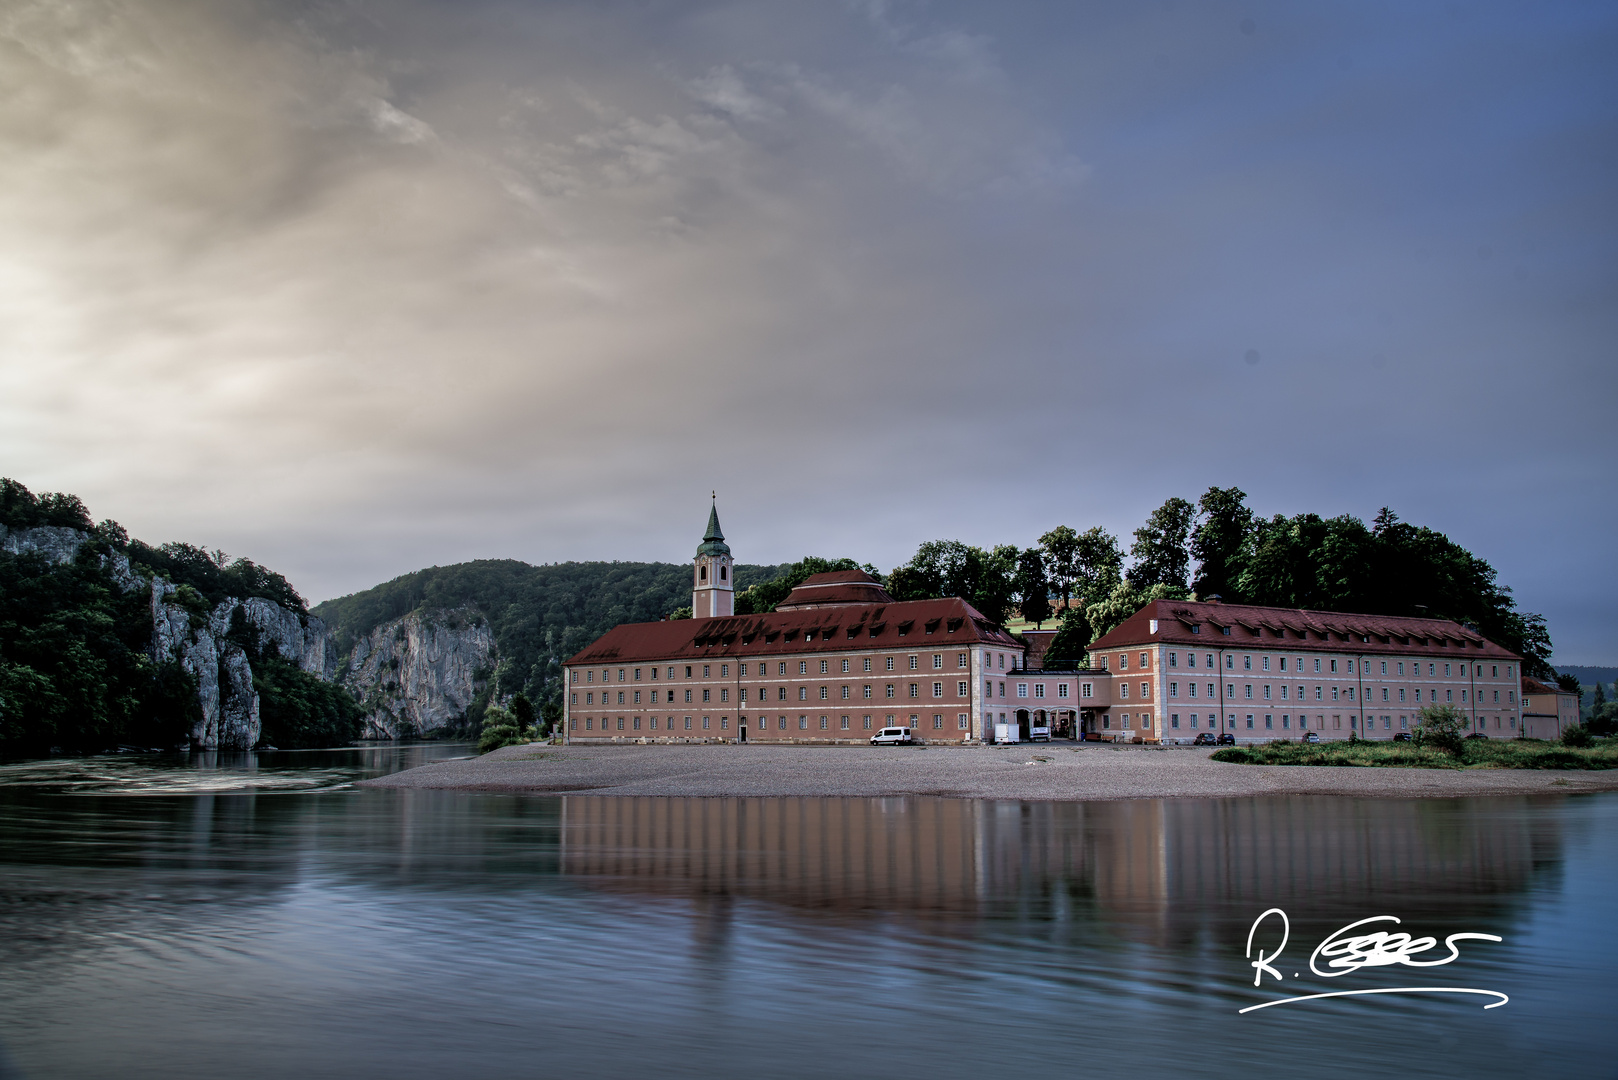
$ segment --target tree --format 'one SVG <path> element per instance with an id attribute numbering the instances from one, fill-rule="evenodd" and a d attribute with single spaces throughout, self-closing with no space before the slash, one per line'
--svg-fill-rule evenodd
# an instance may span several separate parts
<path id="1" fill-rule="evenodd" d="M 1078 561 L 1080 542 L 1080 535 L 1067 525 L 1060 525 L 1039 537 L 1039 541 L 1044 553 L 1044 563 L 1049 584 L 1061 598 L 1065 609 L 1068 605 L 1078 574 Z"/>
<path id="2" fill-rule="evenodd" d="M 1122 578 L 1123 555 L 1117 539 L 1097 525 L 1077 537 L 1074 560 L 1075 595 L 1086 604 L 1095 602 L 1109 595 Z"/>
<path id="3" fill-rule="evenodd" d="M 1556 681 L 1559 688 L 1562 692 L 1577 695 L 1582 712 L 1583 690 L 1577 676 L 1572 674 L 1556 674 Z"/>
<path id="4" fill-rule="evenodd" d="M 520 733 L 528 734 L 534 728 L 536 720 L 536 712 L 533 704 L 524 692 L 520 691 L 511 698 L 509 710 Z"/>
<path id="5" fill-rule="evenodd" d="M 1185 600 L 1188 595 L 1184 588 L 1160 583 L 1144 589 L 1137 586 L 1130 580 L 1119 582 L 1107 598 L 1087 606 L 1085 615 L 1089 628 L 1097 639 L 1111 632 L 1148 603 L 1158 600 Z"/>
<path id="6" fill-rule="evenodd" d="M 506 746 L 517 745 L 526 741 L 523 732 L 519 730 L 516 720 L 508 710 L 498 706 L 489 706 L 484 712 L 478 745 L 480 753 L 486 753 Z"/>
<path id="7" fill-rule="evenodd" d="M 1045 560 L 1041 548 L 1031 548 L 1019 554 L 1014 585 L 1020 606 L 1022 618 L 1039 626 L 1052 614 L 1049 599 L 1050 586 L 1046 574 Z"/>
<path id="8" fill-rule="evenodd" d="M 1188 544 L 1195 507 L 1184 499 L 1172 497 L 1149 516 L 1146 523 L 1134 533 L 1135 541 L 1131 548 L 1131 555 L 1134 560 L 1128 574 L 1131 583 L 1142 589 L 1161 584 L 1184 590 L 1187 583 L 1189 559 Z"/>
<path id="9" fill-rule="evenodd" d="M 860 569 L 881 580 L 872 566 L 863 566 L 848 558 L 829 560 L 807 555 L 799 561 L 785 568 L 785 572 L 768 581 L 756 583 L 735 596 L 734 612 L 738 615 L 770 613 L 774 611 L 777 605 L 786 599 L 793 589 L 815 574 Z"/>
<path id="10" fill-rule="evenodd" d="M 1070 607 L 1061 612 L 1059 627 L 1044 656 L 1044 663 L 1049 667 L 1062 663 L 1077 663 L 1087 661 L 1087 648 L 1093 637 L 1084 609 L 1080 607 Z"/>
<path id="11" fill-rule="evenodd" d="M 1414 734 L 1415 741 L 1424 745 L 1429 745 L 1451 753 L 1459 753 L 1463 746 L 1462 735 L 1468 723 L 1466 714 L 1452 704 L 1424 706 L 1417 714 L 1417 725 Z"/>
<path id="12" fill-rule="evenodd" d="M 1245 567 L 1253 534 L 1253 513 L 1245 504 L 1246 494 L 1237 487 L 1222 489 L 1210 487 L 1198 501 L 1199 521 L 1191 537 L 1190 554 L 1199 564 L 1193 590 L 1200 599 L 1219 594 L 1227 600 L 1239 601 L 1241 597 L 1236 594 L 1236 585 Z"/>

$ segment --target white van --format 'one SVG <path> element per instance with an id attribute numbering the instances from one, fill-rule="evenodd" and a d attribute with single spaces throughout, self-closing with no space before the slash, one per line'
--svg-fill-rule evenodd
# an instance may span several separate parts
<path id="1" fill-rule="evenodd" d="M 915 740 L 911 729 L 907 727 L 890 727 L 881 729 L 870 739 L 871 745 L 913 745 Z"/>

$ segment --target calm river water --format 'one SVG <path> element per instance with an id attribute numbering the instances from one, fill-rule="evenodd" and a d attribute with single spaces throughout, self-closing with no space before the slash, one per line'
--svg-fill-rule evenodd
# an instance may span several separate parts
<path id="1" fill-rule="evenodd" d="M 0 1077 L 1112 1077 L 1618 1077 L 1618 796 L 1398 801 L 1299 797 L 1029 805 L 932 799 L 700 800 L 525 797 L 356 789 L 352 780 L 471 751 L 443 745 L 208 758 L 105 758 L 0 766 Z M 1504 940 L 1458 940 L 1459 960 L 1442 967 L 1381 966 L 1323 979 L 1309 970 L 1313 949 L 1341 926 L 1382 914 L 1419 937 L 1481 932 Z M 1260 990 L 1244 952 L 1252 922 L 1269 907 L 1288 913 L 1291 937 Z M 1495 990 L 1511 999 L 1458 994 L 1339 996 L 1238 1013 L 1263 1001 L 1327 991 L 1415 986 Z M 1280 943 L 1280 919 L 1270 916 L 1254 939 L 1268 953 Z"/>

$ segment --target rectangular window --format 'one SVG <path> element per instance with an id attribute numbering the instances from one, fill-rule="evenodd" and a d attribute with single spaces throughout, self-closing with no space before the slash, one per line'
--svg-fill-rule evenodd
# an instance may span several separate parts
<path id="1" fill-rule="evenodd" d="M 1093 696 L 1093 683 L 1082 683 L 1080 687 L 1081 698 L 1089 698 Z"/>
<path id="2" fill-rule="evenodd" d="M 1252 684 L 1245 684 L 1245 690 L 1244 697 L 1247 699 L 1253 699 L 1253 688 Z"/>
<path id="3" fill-rule="evenodd" d="M 721 677 L 728 677 L 729 673 L 729 664 L 721 664 Z"/>
<path id="4" fill-rule="evenodd" d="M 819 673 L 823 674 L 828 673 L 828 661 L 824 659 L 819 661 Z"/>
<path id="5" fill-rule="evenodd" d="M 728 688 L 721 688 L 720 693 L 720 700 L 723 702 L 728 702 Z"/>
<path id="6" fill-rule="evenodd" d="M 1127 653 L 1120 653 L 1118 657 L 1118 670 L 1128 670 L 1128 658 Z"/>
<path id="7" fill-rule="evenodd" d="M 1171 727 L 1174 729 L 1179 729 L 1180 725 L 1180 719 L 1179 714 L 1171 714 Z"/>
<path id="8" fill-rule="evenodd" d="M 851 695 L 849 686 L 845 685 L 840 687 L 840 696 L 842 700 L 848 700 Z"/>
<path id="9" fill-rule="evenodd" d="M 642 681 L 642 668 L 634 668 L 634 681 Z"/>
<path id="10" fill-rule="evenodd" d="M 828 687 L 822 685 L 819 689 L 819 696 L 820 700 L 827 700 L 829 696 Z"/>
<path id="11" fill-rule="evenodd" d="M 1028 698 L 1028 684 L 1024 683 L 1018 683 L 1016 686 L 1016 696 L 1020 698 Z"/>
<path id="12" fill-rule="evenodd" d="M 702 693 L 702 699 L 705 703 L 711 700 L 711 689 L 707 688 L 703 688 Z"/>
<path id="13" fill-rule="evenodd" d="M 702 719 L 702 730 L 710 730 L 710 717 L 704 716 Z"/>
<path id="14" fill-rule="evenodd" d="M 1244 655 L 1244 670 L 1251 670 L 1253 665 L 1251 660 L 1253 659 L 1251 655 Z"/>
<path id="15" fill-rule="evenodd" d="M 624 704 L 625 695 L 624 691 L 617 691 L 617 704 Z"/>
<path id="16" fill-rule="evenodd" d="M 919 684 L 915 683 L 911 683 L 909 686 L 909 698 L 919 698 Z"/>
<path id="17" fill-rule="evenodd" d="M 933 654 L 933 668 L 940 671 L 943 667 L 943 654 Z"/>
<path id="18" fill-rule="evenodd" d="M 1314 660 L 1314 670 L 1317 674 L 1321 672 L 1321 659 L 1317 657 Z"/>
<path id="19" fill-rule="evenodd" d="M 871 699 L 873 695 L 872 692 L 872 688 L 868 683 L 862 687 L 862 698 L 867 699 Z"/>
<path id="20" fill-rule="evenodd" d="M 864 715 L 862 718 L 862 726 L 864 730 L 872 730 L 872 719 L 870 715 Z"/>
<path id="21" fill-rule="evenodd" d="M 845 715 L 840 717 L 840 730 L 849 730 L 850 726 L 850 718 Z"/>
<path id="22" fill-rule="evenodd" d="M 869 673 L 872 669 L 872 661 L 870 657 L 866 657 L 863 661 L 863 670 Z"/>
<path id="23" fill-rule="evenodd" d="M 1178 697 L 1178 682 L 1169 682 L 1169 691 L 1168 696 L 1173 699 Z"/>
<path id="24" fill-rule="evenodd" d="M 1266 671 L 1270 671 L 1270 657 L 1265 655 L 1262 659 L 1262 670 Z"/>
<path id="25" fill-rule="evenodd" d="M 969 653 L 962 652 L 957 655 L 957 667 L 960 669 L 966 669 L 969 665 Z"/>
<path id="26" fill-rule="evenodd" d="M 1141 652 L 1139 655 L 1139 668 L 1145 670 L 1149 668 L 1149 652 Z"/>
<path id="27" fill-rule="evenodd" d="M 807 700 L 807 687 L 801 686 L 799 688 L 798 700 L 802 701 Z"/>
<path id="28" fill-rule="evenodd" d="M 1129 697 L 1129 683 L 1120 681 L 1119 684 L 1119 695 L 1120 699 L 1127 700 Z"/>
<path id="29" fill-rule="evenodd" d="M 633 693 L 633 699 L 635 704 L 641 704 L 641 691 L 635 690 Z"/>
<path id="30" fill-rule="evenodd" d="M 969 730 L 970 725 L 969 714 L 961 712 L 958 716 L 958 730 Z"/>
<path id="31" fill-rule="evenodd" d="M 1058 698 L 1066 699 L 1070 696 L 1069 692 L 1070 686 L 1066 683 L 1060 683 L 1058 686 Z"/>
<path id="32" fill-rule="evenodd" d="M 958 687 L 957 696 L 965 698 L 968 695 L 969 689 L 968 681 L 962 681 L 958 682 Z"/>
<path id="33" fill-rule="evenodd" d="M 1045 685 L 1041 683 L 1033 685 L 1034 697 L 1039 698 L 1045 697 Z"/>
<path id="34" fill-rule="evenodd" d="M 706 664 L 702 666 L 702 678 L 710 678 L 711 666 Z"/>
<path id="35" fill-rule="evenodd" d="M 1263 688 L 1263 697 L 1267 700 L 1271 699 L 1271 686 L 1267 684 Z"/>
<path id="36" fill-rule="evenodd" d="M 910 655 L 908 658 L 908 666 L 910 670 L 919 670 L 919 657 L 916 655 Z"/>
<path id="37" fill-rule="evenodd" d="M 850 670 L 850 660 L 845 658 L 841 662 L 841 671 L 847 674 Z"/>
<path id="38" fill-rule="evenodd" d="M 1175 669 L 1178 665 L 1178 654 L 1175 650 L 1168 653 L 1168 666 Z"/>
<path id="39" fill-rule="evenodd" d="M 822 714 L 819 718 L 819 730 L 828 730 L 828 717 Z"/>
<path id="40" fill-rule="evenodd" d="M 942 714 L 934 714 L 933 719 L 933 728 L 940 731 L 943 727 L 943 718 Z"/>
<path id="41" fill-rule="evenodd" d="M 890 699 L 896 697 L 895 684 L 886 684 L 885 689 L 885 697 Z"/>
<path id="42" fill-rule="evenodd" d="M 885 657 L 885 670 L 891 671 L 895 669 L 895 658 L 891 656 Z"/>

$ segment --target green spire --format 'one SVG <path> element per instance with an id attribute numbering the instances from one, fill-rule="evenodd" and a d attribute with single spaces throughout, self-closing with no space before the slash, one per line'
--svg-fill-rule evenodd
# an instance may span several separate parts
<path id="1" fill-rule="evenodd" d="M 730 555 L 730 550 L 724 542 L 724 537 L 720 527 L 716 502 L 711 507 L 709 520 L 703 540 L 697 551 L 697 556 L 710 555 Z"/>

